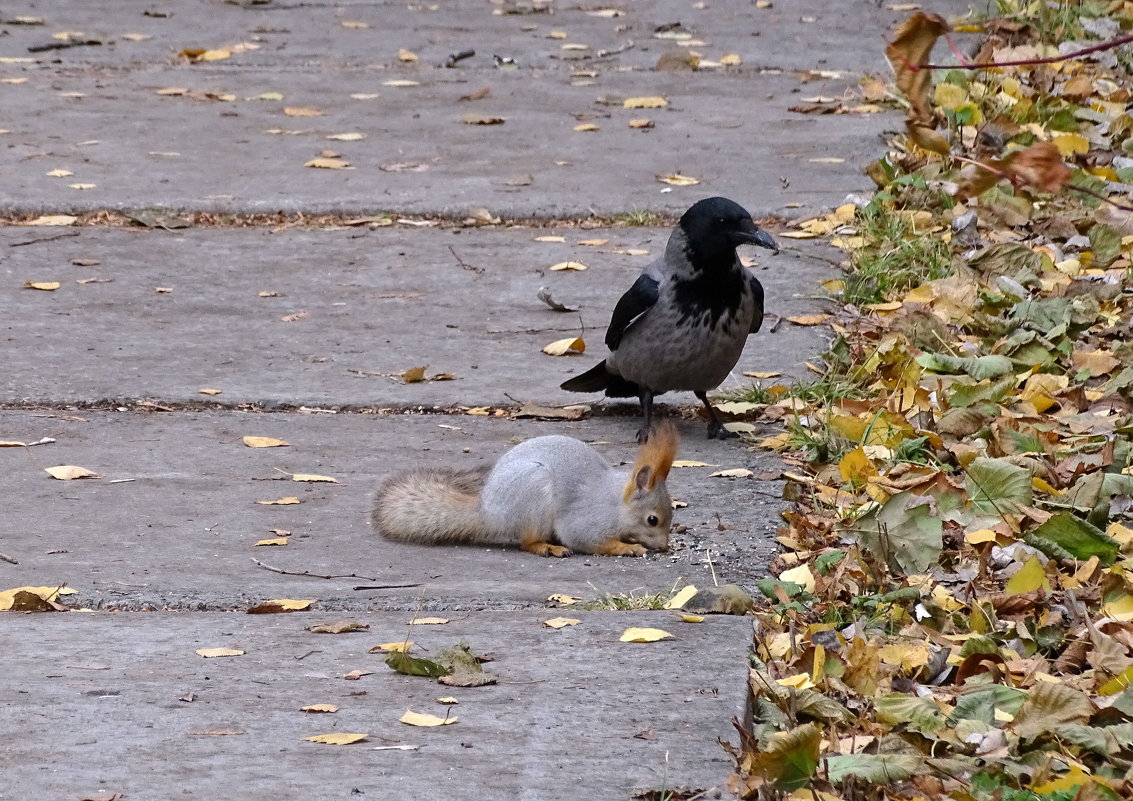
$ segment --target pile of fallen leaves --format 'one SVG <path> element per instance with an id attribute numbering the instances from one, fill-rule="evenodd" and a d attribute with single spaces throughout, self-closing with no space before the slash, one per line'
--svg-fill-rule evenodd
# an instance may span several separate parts
<path id="1" fill-rule="evenodd" d="M 1128 341 L 1133 308 L 1133 152 L 1129 47 L 1108 47 L 1133 25 L 1133 3 L 999 3 L 1014 15 L 980 24 L 984 43 L 967 68 L 926 69 L 933 46 L 951 35 L 947 23 L 919 12 L 907 21 L 887 48 L 907 114 L 907 129 L 868 171 L 880 188 L 867 207 L 848 207 L 801 225 L 800 235 L 830 235 L 847 256 L 846 275 L 825 284 L 839 304 L 825 375 L 817 386 L 763 388 L 789 431 L 765 441 L 794 464 L 786 490 L 794 504 L 778 540 L 784 547 L 765 582 L 751 686 L 755 701 L 753 726 L 742 725 L 733 790 L 746 798 L 839 799 L 1078 800 L 1133 798 L 1133 341 Z"/>

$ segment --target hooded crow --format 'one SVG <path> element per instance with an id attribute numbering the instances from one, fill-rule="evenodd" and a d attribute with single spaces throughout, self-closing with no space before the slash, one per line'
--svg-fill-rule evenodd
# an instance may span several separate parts
<path id="1" fill-rule="evenodd" d="M 764 311 L 764 291 L 758 280 L 738 261 L 736 246 L 750 244 L 779 251 L 774 239 L 755 224 L 750 214 L 737 203 L 719 196 L 698 201 L 685 212 L 669 238 L 664 254 L 646 267 L 616 305 L 604 340 L 611 352 L 603 363 L 561 384 L 561 389 L 577 392 L 604 392 L 609 397 L 638 397 L 645 420 L 636 437 L 641 441 L 648 437 L 654 396 L 671 391 L 691 391 L 705 404 L 709 420 L 708 438 L 729 436 L 706 394 L 720 385 L 737 363 L 749 334 L 760 330 Z"/>

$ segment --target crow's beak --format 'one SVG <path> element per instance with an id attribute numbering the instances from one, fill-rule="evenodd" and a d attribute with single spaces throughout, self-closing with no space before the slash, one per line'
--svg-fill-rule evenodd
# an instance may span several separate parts
<path id="1" fill-rule="evenodd" d="M 773 238 L 767 233 L 761 229 L 753 222 L 745 221 L 741 229 L 736 235 L 737 244 L 749 244 L 758 246 L 769 249 L 776 253 L 779 253 L 779 247 Z"/>

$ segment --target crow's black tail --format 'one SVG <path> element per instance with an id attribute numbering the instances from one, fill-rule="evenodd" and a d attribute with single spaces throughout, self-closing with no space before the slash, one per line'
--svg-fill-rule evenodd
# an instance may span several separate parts
<path id="1" fill-rule="evenodd" d="M 582 374 L 566 381 L 560 385 L 562 389 L 574 392 L 593 392 L 604 391 L 607 396 L 614 397 L 639 397 L 641 390 L 637 385 L 608 370 L 605 362 L 601 362 L 594 367 Z"/>

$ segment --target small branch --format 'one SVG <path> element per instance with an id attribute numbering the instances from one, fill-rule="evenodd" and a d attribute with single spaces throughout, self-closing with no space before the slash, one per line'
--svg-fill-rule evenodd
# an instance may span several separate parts
<path id="1" fill-rule="evenodd" d="M 423 586 L 421 583 L 408 583 L 404 584 L 365 585 L 361 585 L 351 588 L 356 591 L 378 590 L 404 588 L 411 588 Z"/>
<path id="2" fill-rule="evenodd" d="M 19 561 L 15 558 L 1 552 L 0 553 L 0 560 L 7 562 L 14 565 L 18 565 Z"/>
<path id="3" fill-rule="evenodd" d="M 1097 45 L 1063 55 L 1034 59 L 1027 59 L 999 62 L 966 63 L 959 65 L 920 64 L 922 65 L 905 64 L 914 72 L 921 70 L 974 69 L 989 69 L 1012 66 L 1024 66 L 1055 63 L 1070 60 L 1095 53 L 1110 50 L 1133 41 L 1133 34 L 1128 34 Z"/>
<path id="4" fill-rule="evenodd" d="M 1107 203 L 1119 209 L 1127 211 L 1133 212 L 1133 207 L 1121 204 L 1105 196 L 1084 187 L 1071 184 L 1067 184 L 1066 188 L 1072 190 L 1088 195 Z"/>
<path id="5" fill-rule="evenodd" d="M 467 263 L 458 255 L 453 247 L 449 244 L 448 248 L 462 269 L 474 272 L 479 275 L 484 273 L 485 269 Z"/>
<path id="6" fill-rule="evenodd" d="M 68 232 L 59 234 L 52 236 L 11 243 L 10 242 L 9 247 L 18 247 L 53 241 L 64 238 L 76 237 L 80 236 L 80 232 Z"/>
<path id="7" fill-rule="evenodd" d="M 378 579 L 373 577 L 363 576 L 357 574 L 333 575 L 327 575 L 315 574 L 308 571 L 291 571 L 269 565 L 251 556 L 252 561 L 257 565 L 270 571 L 284 575 L 301 576 L 324 579 L 354 578 L 372 581 L 377 581 Z"/>

